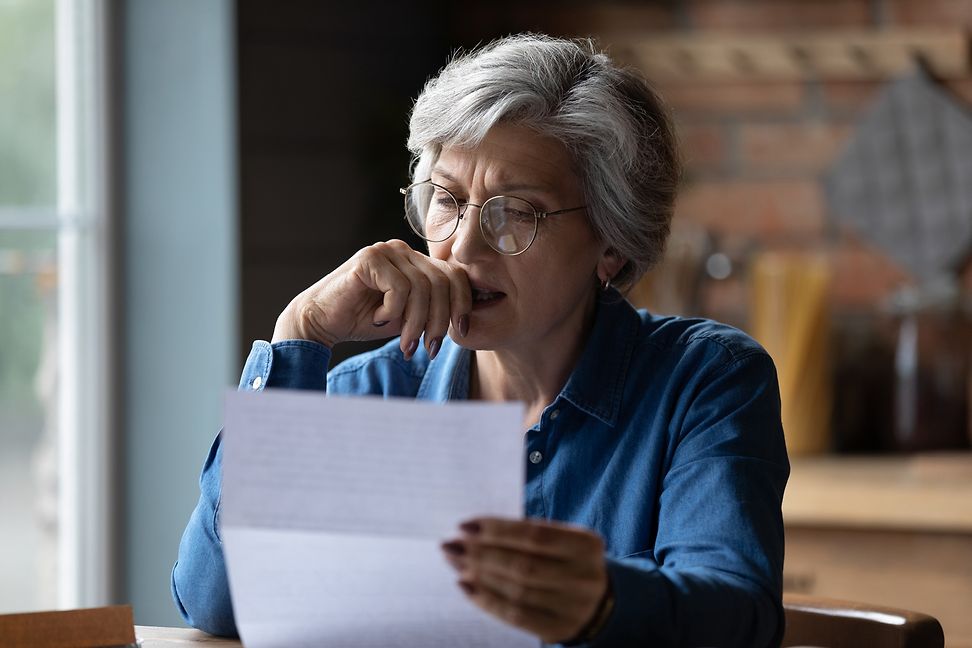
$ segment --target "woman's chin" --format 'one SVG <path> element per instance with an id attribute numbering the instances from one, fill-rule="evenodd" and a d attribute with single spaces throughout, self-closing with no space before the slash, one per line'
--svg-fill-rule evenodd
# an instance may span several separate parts
<path id="1" fill-rule="evenodd" d="M 498 346 L 495 339 L 484 332 L 478 333 L 471 330 L 465 337 L 460 336 L 454 327 L 450 327 L 448 335 L 459 346 L 466 349 L 474 351 L 486 351 L 493 350 Z"/>

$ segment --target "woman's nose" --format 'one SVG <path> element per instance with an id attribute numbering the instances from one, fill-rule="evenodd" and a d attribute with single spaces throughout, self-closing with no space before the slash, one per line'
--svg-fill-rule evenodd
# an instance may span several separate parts
<path id="1" fill-rule="evenodd" d="M 452 238 L 452 256 L 461 263 L 469 263 L 480 257 L 488 254 L 491 249 L 484 239 L 480 227 L 480 214 L 481 206 L 471 203 L 465 203 L 460 212 L 461 216 L 458 227 Z"/>

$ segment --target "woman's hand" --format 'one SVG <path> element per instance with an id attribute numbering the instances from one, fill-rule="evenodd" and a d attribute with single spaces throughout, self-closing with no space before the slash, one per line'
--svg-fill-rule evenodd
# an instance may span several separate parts
<path id="1" fill-rule="evenodd" d="M 424 331 L 427 350 L 432 358 L 436 355 L 451 323 L 462 337 L 467 333 L 472 305 L 471 289 L 465 272 L 414 250 L 401 240 L 390 240 L 363 248 L 342 265 L 294 298 L 277 319 L 272 341 L 288 339 L 308 339 L 332 347 L 341 341 L 370 340 L 401 335 L 401 348 L 407 359 L 414 355 Z"/>
<path id="2" fill-rule="evenodd" d="M 580 527 L 539 520 L 513 520 L 494 518 L 478 518 L 461 525 L 462 537 L 442 544 L 446 558 L 459 573 L 459 585 L 476 605 L 506 622 L 535 634 L 548 644 L 567 641 L 576 637 L 592 620 L 607 592 L 608 586 L 603 540 L 595 533 Z"/>

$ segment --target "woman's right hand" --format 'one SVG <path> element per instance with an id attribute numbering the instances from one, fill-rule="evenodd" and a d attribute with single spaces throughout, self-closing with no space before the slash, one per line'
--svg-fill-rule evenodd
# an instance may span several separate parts
<path id="1" fill-rule="evenodd" d="M 371 340 L 400 335 L 402 350 L 408 360 L 413 356 L 424 331 L 426 348 L 432 358 L 436 355 L 451 323 L 460 336 L 467 334 L 472 306 L 471 288 L 466 272 L 414 250 L 402 240 L 392 240 L 365 247 L 332 272 L 295 297 L 277 319 L 272 341 L 291 339 L 311 340 L 332 347 L 339 342 Z"/>

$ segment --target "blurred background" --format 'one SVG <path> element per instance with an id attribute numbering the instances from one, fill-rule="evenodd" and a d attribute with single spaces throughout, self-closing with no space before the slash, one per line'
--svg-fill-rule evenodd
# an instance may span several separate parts
<path id="1" fill-rule="evenodd" d="M 235 384 L 252 339 L 269 339 L 276 316 L 293 296 L 366 244 L 396 236 L 416 243 L 402 219 L 398 188 L 408 181 L 407 118 L 413 98 L 453 51 L 521 30 L 594 37 L 617 59 L 640 70 L 668 101 L 678 125 L 687 168 L 667 257 L 628 297 L 658 313 L 711 317 L 741 327 L 761 340 L 777 361 L 793 472 L 784 507 L 787 529 L 786 590 L 900 606 L 934 614 L 942 621 L 950 646 L 972 646 L 972 455 L 970 449 L 970 310 L 972 230 L 972 73 L 969 54 L 970 0 L 682 0 L 630 2 L 353 2 L 222 0 L 0 0 L 0 612 L 130 602 L 138 624 L 181 625 L 167 588 L 179 538 L 198 495 L 196 480 L 208 447 L 220 425 L 223 390 Z M 337 360 L 364 349 L 347 344 Z"/>

